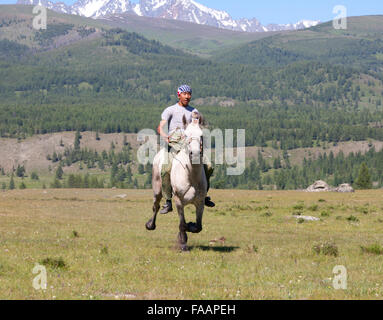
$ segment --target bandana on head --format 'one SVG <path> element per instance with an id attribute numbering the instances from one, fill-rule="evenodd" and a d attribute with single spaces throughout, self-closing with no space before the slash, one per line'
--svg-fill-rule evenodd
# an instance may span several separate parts
<path id="1" fill-rule="evenodd" d="M 179 97 L 180 93 L 186 92 L 190 92 L 188 93 L 192 94 L 192 88 L 188 85 L 182 85 L 178 88 L 178 92 L 177 93 Z"/>

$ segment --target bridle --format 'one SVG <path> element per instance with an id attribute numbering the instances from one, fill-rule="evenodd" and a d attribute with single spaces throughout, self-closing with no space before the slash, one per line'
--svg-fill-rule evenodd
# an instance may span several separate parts
<path id="1" fill-rule="evenodd" d="M 186 139 L 186 148 L 188 152 L 189 150 L 189 145 L 190 145 L 192 141 L 199 141 L 200 147 L 200 157 L 202 160 L 203 154 L 203 138 L 202 136 L 198 137 L 196 136 L 192 136 L 187 138 Z M 190 154 L 189 155 L 190 157 Z"/>

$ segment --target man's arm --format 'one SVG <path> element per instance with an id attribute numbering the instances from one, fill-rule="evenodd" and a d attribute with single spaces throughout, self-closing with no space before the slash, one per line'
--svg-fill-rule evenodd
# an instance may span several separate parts
<path id="1" fill-rule="evenodd" d="M 167 120 L 161 120 L 159 125 L 158 128 L 158 132 L 160 135 L 161 136 L 165 139 L 165 141 L 169 142 L 169 138 L 167 133 L 164 130 L 164 126 L 167 125 Z"/>

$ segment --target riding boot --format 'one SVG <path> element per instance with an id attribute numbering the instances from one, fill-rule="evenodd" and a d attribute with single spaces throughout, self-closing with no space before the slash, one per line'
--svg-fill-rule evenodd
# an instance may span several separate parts
<path id="1" fill-rule="evenodd" d="M 166 200 L 166 202 L 162 208 L 162 211 L 161 209 L 160 214 L 167 214 L 169 212 L 173 211 L 172 205 L 172 201 L 170 200 Z"/>
<path id="2" fill-rule="evenodd" d="M 205 206 L 209 207 L 213 207 L 216 205 L 214 204 L 216 203 L 212 202 L 210 197 L 205 197 Z"/>

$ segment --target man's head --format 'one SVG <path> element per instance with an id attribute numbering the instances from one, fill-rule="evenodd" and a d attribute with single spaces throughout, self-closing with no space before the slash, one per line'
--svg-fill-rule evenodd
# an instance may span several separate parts
<path id="1" fill-rule="evenodd" d="M 187 107 L 191 99 L 192 92 L 192 88 L 190 86 L 186 85 L 181 85 L 178 89 L 177 93 L 179 100 L 179 104 L 185 107 Z"/>

